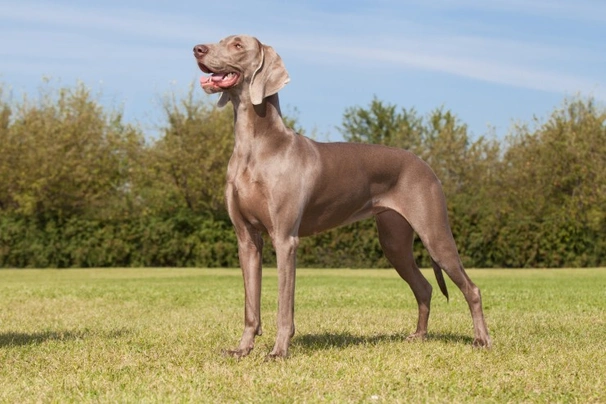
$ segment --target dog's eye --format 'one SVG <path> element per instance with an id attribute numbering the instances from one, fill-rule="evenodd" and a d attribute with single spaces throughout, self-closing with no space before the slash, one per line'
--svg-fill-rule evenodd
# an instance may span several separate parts
<path id="1" fill-rule="evenodd" d="M 234 47 L 239 50 L 243 48 L 243 47 L 241 43 L 236 43 L 235 42 Z"/>

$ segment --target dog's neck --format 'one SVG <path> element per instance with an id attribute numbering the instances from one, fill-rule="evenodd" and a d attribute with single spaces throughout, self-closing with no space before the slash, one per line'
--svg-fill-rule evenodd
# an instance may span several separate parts
<path id="1" fill-rule="evenodd" d="M 289 136 L 290 132 L 287 128 L 283 121 L 279 103 L 279 98 L 277 93 L 264 99 L 262 103 L 258 105 L 254 105 L 248 100 L 243 100 L 236 98 L 232 98 L 232 102 L 234 110 L 234 116 L 236 144 L 252 146 L 253 141 L 257 147 L 261 143 L 271 143 L 280 142 L 285 136 Z"/>

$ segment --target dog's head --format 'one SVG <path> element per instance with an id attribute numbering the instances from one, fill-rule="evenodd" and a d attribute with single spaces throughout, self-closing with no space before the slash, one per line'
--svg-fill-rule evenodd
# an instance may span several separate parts
<path id="1" fill-rule="evenodd" d="M 209 94 L 222 92 L 218 105 L 223 107 L 233 96 L 244 97 L 248 96 L 253 105 L 260 105 L 264 98 L 276 93 L 286 85 L 290 80 L 281 58 L 272 47 L 263 44 L 255 38 L 247 35 L 235 35 L 224 38 L 217 44 L 204 44 L 196 45 L 193 50 L 198 66 L 206 75 L 201 77 L 200 83 L 205 92 Z"/>

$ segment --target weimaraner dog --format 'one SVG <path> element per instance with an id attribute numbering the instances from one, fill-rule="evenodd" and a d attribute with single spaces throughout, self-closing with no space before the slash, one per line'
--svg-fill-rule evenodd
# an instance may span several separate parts
<path id="1" fill-rule="evenodd" d="M 470 308 L 475 333 L 474 346 L 489 347 L 491 342 L 483 314 L 480 291 L 467 275 L 462 265 L 448 221 L 445 199 L 440 182 L 427 164 L 409 151 L 377 145 L 346 143 L 319 143 L 296 133 L 285 125 L 282 119 L 277 92 L 289 82 L 289 76 L 280 57 L 273 48 L 250 36 L 239 35 L 226 37 L 218 43 L 195 45 L 193 52 L 199 68 L 207 75 L 199 80 L 206 93 L 221 93 L 218 105 L 223 106 L 231 100 L 235 119 L 235 145 L 227 170 L 226 200 L 228 212 L 235 228 L 245 291 L 245 325 L 239 346 L 227 353 L 239 358 L 247 355 L 253 349 L 255 336 L 261 334 L 260 306 L 262 263 L 262 232 L 268 233 L 276 250 L 279 288 L 276 342 L 268 357 L 286 357 L 295 330 L 294 312 L 296 253 L 300 237 L 314 235 L 322 231 L 370 217 L 375 216 L 382 249 L 399 274 L 410 285 L 418 304 L 418 319 L 416 331 L 409 337 L 423 339 L 427 333 L 432 288 L 414 262 L 412 246 L 415 231 L 430 254 L 437 279 L 442 291 L 448 298 L 441 269 L 445 271 L 462 292 Z"/>

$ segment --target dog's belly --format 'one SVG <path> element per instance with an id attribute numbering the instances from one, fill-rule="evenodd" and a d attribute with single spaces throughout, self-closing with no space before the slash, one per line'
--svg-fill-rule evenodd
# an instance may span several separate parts
<path id="1" fill-rule="evenodd" d="M 320 233 L 333 228 L 349 224 L 371 217 L 385 208 L 377 205 L 377 201 L 367 197 L 365 200 L 361 200 L 356 203 L 352 203 L 351 199 L 341 202 L 337 201 L 326 205 L 318 204 L 312 204 L 308 206 L 303 215 L 299 228 L 299 236 L 308 236 Z"/>

